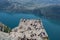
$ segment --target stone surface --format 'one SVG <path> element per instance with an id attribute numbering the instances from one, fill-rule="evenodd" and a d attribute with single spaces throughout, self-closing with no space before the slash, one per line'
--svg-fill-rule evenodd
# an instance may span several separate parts
<path id="1" fill-rule="evenodd" d="M 20 23 L 19 23 L 18 27 L 17 27 L 11 30 L 13 31 L 9 33 L 4 33 L 0 32 L 0 36 L 1 34 L 0 38 L 2 38 L 0 40 L 44 40 L 48 40 L 48 36 L 42 24 L 41 20 L 31 19 L 21 19 Z"/>

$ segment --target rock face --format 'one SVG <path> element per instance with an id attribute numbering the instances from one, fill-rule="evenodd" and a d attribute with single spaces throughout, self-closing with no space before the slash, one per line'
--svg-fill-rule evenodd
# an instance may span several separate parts
<path id="1" fill-rule="evenodd" d="M 8 33 L 2 32 L 0 30 L 0 40 L 10 40 L 9 35 Z"/>
<path id="2" fill-rule="evenodd" d="M 29 20 L 30 19 L 25 20 L 27 19 L 22 19 L 20 22 L 19 26 L 17 28 L 13 29 L 10 36 L 14 39 L 12 40 L 48 40 L 48 36 L 42 25 L 41 21 L 39 20 L 34 19 L 36 20 L 33 19 Z"/>
<path id="3" fill-rule="evenodd" d="M 5 38 L 6 37 L 4 40 L 6 39 L 7 40 L 48 40 L 48 36 L 42 24 L 41 20 L 31 19 L 21 19 L 21 20 L 18 27 L 17 27 L 11 30 L 13 31 L 11 32 L 7 35 L 5 36 L 2 34 Z M 4 39 L 3 38 L 1 35 L 0 39 L 2 37 L 2 40 Z M 5 34 L 6 34 L 6 33 L 5 32 Z"/>

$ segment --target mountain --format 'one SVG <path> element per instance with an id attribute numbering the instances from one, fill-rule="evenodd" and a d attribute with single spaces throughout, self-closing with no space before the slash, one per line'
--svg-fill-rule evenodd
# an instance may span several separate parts
<path id="1" fill-rule="evenodd" d="M 40 19 L 21 19 L 19 24 L 16 28 L 12 29 L 13 30 L 9 33 L 5 33 L 0 31 L 0 40 L 49 40 L 48 37 L 48 36 L 44 28 Z M 32 24 L 32 22 L 33 22 L 33 23 Z"/>
<path id="2" fill-rule="evenodd" d="M 46 17 L 54 18 L 55 19 L 60 19 L 60 5 L 52 5 L 50 6 L 46 6 L 48 7 L 41 8 L 41 14 L 42 14 Z"/>
<path id="3" fill-rule="evenodd" d="M 0 10 L 3 9 L 4 9 L 10 5 L 10 4 L 8 0 L 0 0 Z"/>
<path id="4" fill-rule="evenodd" d="M 50 5 L 60 4 L 60 1 L 59 0 L 26 0 L 26 1 L 25 0 L 5 0 L 6 1 L 2 0 L 0 3 L 1 3 L 1 6 L 5 7 L 6 6 L 6 8 L 4 8 L 4 9 L 17 10 L 18 9 L 18 10 L 20 9 L 20 10 L 22 9 L 25 10 L 26 9 L 32 10 L 36 8 L 36 9 L 41 7 L 49 6 Z M 3 5 L 4 5 L 4 6 Z M 3 8 L 2 8 L 3 9 Z"/>
<path id="5" fill-rule="evenodd" d="M 47 15 L 47 17 L 56 18 L 56 16 L 59 20 L 60 14 L 60 10 L 59 12 L 60 8 L 60 0 L 4 0 L 6 1 L 2 0 L 1 0 L 0 5 L 0 10 L 7 12 L 14 12 L 14 13 L 18 12 L 22 13 L 20 12 L 27 13 L 32 13 L 39 16 L 42 15 L 46 17 Z"/>
<path id="6" fill-rule="evenodd" d="M 47 6 L 52 5 L 53 5 L 57 4 L 55 5 L 60 4 L 60 1 L 59 0 L 55 1 L 57 0 L 25 0 L 27 1 L 23 0 L 1 0 L 0 3 L 0 7 L 1 5 L 0 9 L 5 9 L 6 11 L 6 9 L 10 11 L 14 10 L 12 11 L 18 10 L 16 11 L 21 10 L 31 10 L 36 9 Z"/>

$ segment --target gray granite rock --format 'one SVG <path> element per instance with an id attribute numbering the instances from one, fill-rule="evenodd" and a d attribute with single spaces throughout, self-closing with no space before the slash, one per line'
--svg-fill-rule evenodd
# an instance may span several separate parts
<path id="1" fill-rule="evenodd" d="M 33 19 L 29 19 L 25 20 L 27 19 L 23 19 L 19 22 L 21 23 L 17 26 L 19 27 L 17 27 L 12 30 L 13 31 L 9 33 L 5 33 L 0 31 L 0 40 L 48 40 L 48 36 L 44 28 L 43 27 L 42 22 L 39 20 Z"/>

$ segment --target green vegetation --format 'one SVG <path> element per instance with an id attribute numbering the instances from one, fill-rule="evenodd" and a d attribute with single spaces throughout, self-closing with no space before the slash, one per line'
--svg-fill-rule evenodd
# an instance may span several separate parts
<path id="1" fill-rule="evenodd" d="M 12 32 L 11 31 L 11 29 L 7 26 L 0 22 L 0 31 L 8 33 Z"/>
<path id="2" fill-rule="evenodd" d="M 7 26 L 5 27 L 4 28 L 4 32 L 9 33 L 11 32 L 11 29 Z"/>

